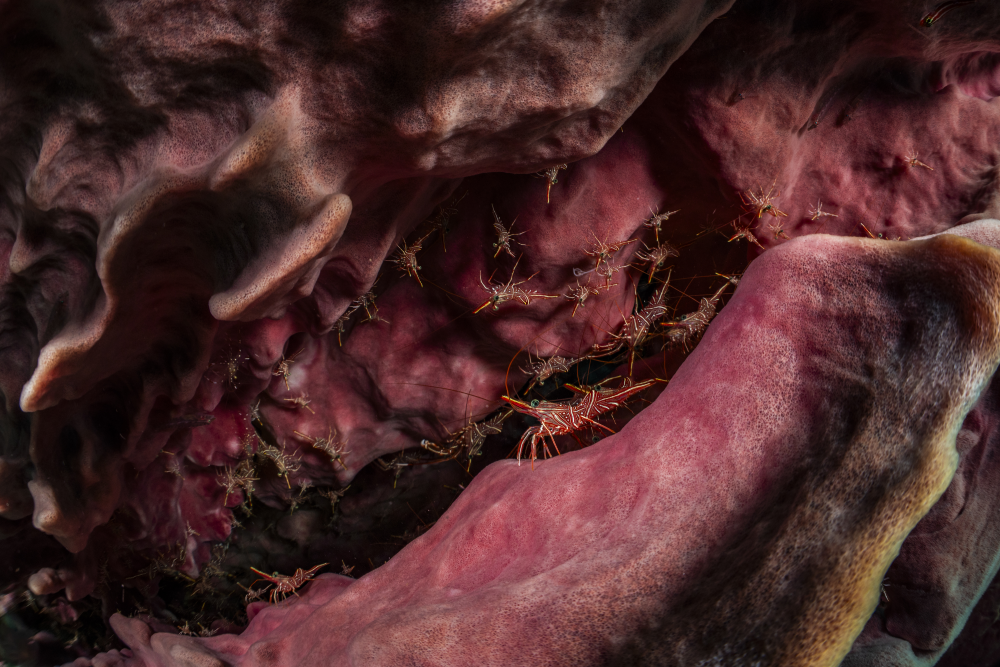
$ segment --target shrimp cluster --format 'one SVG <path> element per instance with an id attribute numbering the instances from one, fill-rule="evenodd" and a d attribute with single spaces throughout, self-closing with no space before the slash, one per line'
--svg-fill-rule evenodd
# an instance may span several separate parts
<path id="1" fill-rule="evenodd" d="M 225 467 L 221 478 L 218 483 L 226 489 L 226 496 L 224 502 L 228 502 L 229 496 L 242 489 L 246 494 L 248 498 L 253 495 L 254 487 L 253 482 L 259 481 L 259 477 L 254 477 L 255 472 L 252 460 L 249 457 L 240 461 L 236 467 Z"/>
<path id="2" fill-rule="evenodd" d="M 395 475 L 397 481 L 406 467 L 454 460 L 461 456 L 471 458 L 480 452 L 486 439 L 501 432 L 503 421 L 516 412 L 533 417 L 541 422 L 522 433 L 517 449 L 517 460 L 530 457 L 532 463 L 541 455 L 559 454 L 554 436 L 569 435 L 584 445 L 578 434 L 583 429 L 615 431 L 596 420 L 662 380 L 652 379 L 637 383 L 631 380 L 636 358 L 651 339 L 662 338 L 664 349 L 678 347 L 688 350 L 701 337 L 717 310 L 725 289 L 738 283 L 737 277 L 723 276 L 727 282 L 707 298 L 702 298 L 696 311 L 670 320 L 675 306 L 668 303 L 673 270 L 667 266 L 670 259 L 681 255 L 661 234 L 664 223 L 679 211 L 650 211 L 652 215 L 641 224 L 653 233 L 636 254 L 636 267 L 618 259 L 624 248 L 641 240 L 637 237 L 614 240 L 593 234 L 593 240 L 580 250 L 591 260 L 590 267 L 572 269 L 577 282 L 560 295 L 545 294 L 526 286 L 538 273 L 518 279 L 517 236 L 527 232 L 513 232 L 513 223 L 508 228 L 493 209 L 493 229 L 496 235 L 492 253 L 494 260 L 504 253 L 516 260 L 507 281 L 478 278 L 487 299 L 472 310 L 474 315 L 515 301 L 527 307 L 535 300 L 560 298 L 573 303 L 572 318 L 590 298 L 609 288 L 618 273 L 631 278 L 629 269 L 640 269 L 647 278 L 635 283 L 635 308 L 604 342 L 593 344 L 587 351 L 535 359 L 528 353 L 528 363 L 519 368 L 528 381 L 522 390 L 500 397 L 510 408 L 479 421 L 469 418 L 463 426 L 442 436 L 420 438 L 420 449 L 403 450 L 390 459 L 375 459 L 376 466 Z M 766 214 L 778 222 L 787 215 L 776 208 L 774 186 L 766 192 L 746 192 L 742 197 L 749 222 L 737 227 L 737 236 L 758 243 L 752 231 L 753 220 L 762 218 Z M 559 377 L 575 371 L 593 380 L 602 375 L 607 367 L 628 358 L 628 377 L 616 386 L 605 386 L 607 379 L 592 386 L 568 383 Z M 296 431 L 295 435 L 326 452 L 340 465 L 345 444 L 337 441 L 333 429 L 325 439 Z M 421 239 L 406 248 L 412 259 L 420 248 Z M 600 280 L 583 282 L 580 278 L 593 272 Z M 787 237 L 779 226 L 772 230 L 776 237 Z M 571 398 L 559 397 L 567 391 L 573 393 Z M 552 168 L 551 183 L 559 169 Z"/>
<path id="3" fill-rule="evenodd" d="M 420 444 L 422 448 L 439 457 L 433 463 L 456 459 L 463 451 L 469 460 L 480 454 L 483 445 L 487 437 L 501 433 L 503 423 L 510 415 L 511 411 L 505 411 L 487 420 L 480 422 L 469 421 L 464 427 L 447 435 L 440 443 L 426 439 L 422 440 Z"/>
<path id="4" fill-rule="evenodd" d="M 361 322 L 389 322 L 379 315 L 374 289 L 378 281 L 377 277 L 367 292 L 352 301 L 344 312 L 333 325 L 333 329 L 337 331 L 338 346 L 342 346 L 342 337 L 346 330 L 347 324 L 355 313 L 362 309 L 366 312 L 366 319 Z M 419 275 L 415 275 L 420 285 Z"/>
<path id="5" fill-rule="evenodd" d="M 629 349 L 629 371 L 631 375 L 636 349 L 642 345 L 654 324 L 669 312 L 665 302 L 666 293 L 670 282 L 670 273 L 667 279 L 646 305 L 639 312 L 626 317 L 622 325 L 621 333 L 613 334 L 610 342 L 603 344 L 595 344 L 591 351 L 591 355 L 607 355 L 616 353 L 625 346 Z"/>
<path id="6" fill-rule="evenodd" d="M 350 453 L 346 449 L 347 443 L 339 440 L 337 430 L 330 428 L 326 437 L 314 437 L 298 431 L 293 431 L 294 434 L 307 442 L 316 449 L 322 451 L 328 455 L 335 464 L 339 464 L 345 471 L 348 469 L 346 465 L 343 461 L 343 455 Z"/>

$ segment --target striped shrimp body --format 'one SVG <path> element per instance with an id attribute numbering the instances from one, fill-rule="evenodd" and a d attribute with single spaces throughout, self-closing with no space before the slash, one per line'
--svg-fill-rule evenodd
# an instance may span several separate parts
<path id="1" fill-rule="evenodd" d="M 571 435 L 576 438 L 575 432 L 587 427 L 597 427 L 614 434 L 613 430 L 597 422 L 595 418 L 622 405 L 632 396 L 652 386 L 659 380 L 649 380 L 636 384 L 626 379 L 622 386 L 614 389 L 582 388 L 571 385 L 564 385 L 579 395 L 569 402 L 555 402 L 535 400 L 528 402 L 506 396 L 502 397 L 515 411 L 535 417 L 541 423 L 527 429 L 520 439 L 517 452 L 517 459 L 519 464 L 526 446 L 530 442 L 530 457 L 532 466 L 538 455 L 538 443 L 540 440 L 546 457 L 552 456 L 545 438 L 550 440 L 556 453 L 560 453 L 553 437 L 559 435 Z"/>

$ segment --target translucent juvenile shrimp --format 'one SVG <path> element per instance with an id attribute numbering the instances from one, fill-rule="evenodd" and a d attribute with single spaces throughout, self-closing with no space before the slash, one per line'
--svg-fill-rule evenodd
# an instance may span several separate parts
<path id="1" fill-rule="evenodd" d="M 345 470 L 349 469 L 343 461 L 343 455 L 351 453 L 345 449 L 347 444 L 339 439 L 337 430 L 330 428 L 326 438 L 318 437 L 314 437 L 298 431 L 293 431 L 294 434 L 305 440 L 315 448 L 326 453 L 330 457 L 333 462 L 342 466 Z"/>
<path id="2" fill-rule="evenodd" d="M 672 274 L 668 273 L 667 279 L 645 306 L 638 312 L 627 316 L 624 321 L 620 333 L 612 335 L 609 342 L 592 346 L 590 354 L 602 356 L 615 353 L 624 347 L 629 349 L 629 374 L 631 375 L 637 348 L 641 347 L 647 337 L 652 326 L 667 314 L 669 310 L 666 305 L 666 295 Z"/>
<path id="3" fill-rule="evenodd" d="M 416 241 L 409 247 L 404 240 L 398 248 L 394 257 L 386 260 L 396 264 L 402 274 L 409 276 L 415 279 L 420 287 L 423 287 L 419 272 L 422 268 L 418 263 L 416 255 L 422 248 L 422 244 L 424 237 Z"/>
<path id="4" fill-rule="evenodd" d="M 568 293 L 564 294 L 563 297 L 575 302 L 571 317 L 574 317 L 579 307 L 585 307 L 585 302 L 589 296 L 599 294 L 599 290 L 595 288 L 591 288 L 589 284 L 581 286 L 578 280 L 576 286 L 569 289 Z"/>
<path id="5" fill-rule="evenodd" d="M 281 376 L 288 391 L 289 388 L 288 381 L 290 374 L 290 367 L 302 350 L 300 349 L 288 358 L 282 356 L 282 357 L 272 374 L 274 376 Z"/>
<path id="6" fill-rule="evenodd" d="M 625 268 L 624 265 L 611 263 L 610 261 L 606 261 L 595 268 L 597 275 L 605 279 L 604 289 L 608 290 L 617 284 L 610 283 L 614 274 Z"/>
<path id="7" fill-rule="evenodd" d="M 738 218 L 731 223 L 734 228 L 735 234 L 727 240 L 730 242 L 740 239 L 744 239 L 764 250 L 765 249 L 760 243 L 752 230 L 753 219 L 744 224 L 741 218 Z"/>
<path id="8" fill-rule="evenodd" d="M 437 214 L 433 219 L 431 225 L 431 230 L 428 236 L 435 231 L 440 231 L 443 250 L 447 253 L 446 240 L 447 235 L 451 230 L 451 220 L 458 212 L 458 204 L 467 196 L 468 192 L 466 190 L 462 195 L 452 199 L 448 202 L 439 205 Z"/>
<path id="9" fill-rule="evenodd" d="M 904 159 L 905 164 L 910 167 L 921 167 L 933 171 L 934 169 L 928 165 L 922 162 L 918 158 L 918 154 L 915 152 L 906 156 Z"/>
<path id="10" fill-rule="evenodd" d="M 319 495 L 329 500 L 331 509 L 331 515 L 336 512 L 336 506 L 346 493 L 350 486 L 339 489 L 321 489 L 318 491 Z"/>
<path id="11" fill-rule="evenodd" d="M 651 208 L 652 217 L 644 221 L 643 225 L 654 230 L 657 243 L 659 243 L 659 235 L 663 223 L 667 221 L 672 215 L 678 213 L 680 210 L 675 210 L 662 213 L 658 213 L 658 207 L 655 213 Z"/>
<path id="12" fill-rule="evenodd" d="M 361 322 L 389 322 L 379 315 L 374 288 L 378 281 L 376 278 L 369 291 L 351 302 L 345 311 L 333 325 L 333 329 L 337 331 L 338 345 L 342 347 L 342 335 L 346 330 L 346 326 L 353 314 L 360 309 L 365 309 L 366 319 Z M 409 249 L 416 253 L 419 248 L 415 245 Z M 413 274 L 421 285 L 419 275 Z M 417 271 L 421 268 L 416 266 Z M 415 253 L 413 257 L 415 263 Z"/>
<path id="13" fill-rule="evenodd" d="M 636 258 L 649 264 L 649 277 L 651 281 L 657 271 L 662 268 L 668 258 L 679 256 L 679 252 L 668 243 L 664 242 L 657 245 L 651 248 L 643 244 L 647 252 L 639 251 L 634 254 Z"/>
<path id="14" fill-rule="evenodd" d="M 606 263 L 623 247 L 637 241 L 639 239 L 631 239 L 614 243 L 608 243 L 597 238 L 595 233 L 594 242 L 591 244 L 591 248 L 584 251 L 588 256 L 594 257 L 596 261 L 595 268 L 600 268 L 602 263 Z"/>
<path id="15" fill-rule="evenodd" d="M 334 324 L 334 328 L 337 332 L 338 342 L 338 346 L 342 346 L 342 336 L 346 329 L 347 324 L 354 312 L 360 308 L 360 303 L 352 302 L 342 315 L 338 319 Z"/>
<path id="16" fill-rule="evenodd" d="M 494 255 L 495 259 L 502 250 L 512 257 L 516 257 L 510 247 L 510 242 L 515 242 L 513 238 L 526 232 L 513 233 L 509 230 L 513 229 L 514 221 L 509 229 L 505 227 L 494 209 L 493 208 L 494 222 L 493 227 L 497 234 L 498 240 L 493 245 L 497 249 Z"/>
<path id="17" fill-rule="evenodd" d="M 378 278 L 372 285 L 372 286 L 367 292 L 356 299 L 352 303 L 353 308 L 352 313 L 360 308 L 365 310 L 366 318 L 363 322 L 375 322 L 379 321 L 386 322 L 388 321 L 380 317 L 376 301 L 376 296 L 374 292 L 374 287 L 378 282 Z"/>
<path id="18" fill-rule="evenodd" d="M 547 196 L 546 198 L 547 204 L 550 203 L 550 194 L 552 185 L 557 184 L 558 183 L 557 176 L 559 171 L 568 169 L 568 164 L 560 164 L 538 173 L 537 175 L 547 180 Z"/>
<path id="19" fill-rule="evenodd" d="M 936 24 L 945 14 L 958 7 L 966 5 L 973 4 L 974 0 L 955 0 L 939 6 L 936 10 L 925 15 L 920 21 L 919 26 L 929 28 Z"/>
<path id="20" fill-rule="evenodd" d="M 558 295 L 550 295 L 542 294 L 534 290 L 527 290 L 519 286 L 531 280 L 535 274 L 524 280 L 514 283 L 513 278 L 513 271 L 510 280 L 505 284 L 497 284 L 492 282 L 488 285 L 483 282 L 480 274 L 480 283 L 484 290 L 489 294 L 489 298 L 472 313 L 476 314 L 491 305 L 494 311 L 503 303 L 513 300 L 519 301 L 525 306 L 529 305 L 532 299 L 547 299 L 558 298 Z"/>
<path id="21" fill-rule="evenodd" d="M 779 221 L 775 221 L 768 224 L 768 230 L 772 233 L 775 240 L 785 239 L 789 239 L 789 237 L 784 230 L 782 225 Z"/>
<path id="22" fill-rule="evenodd" d="M 780 192 L 774 193 L 775 184 L 773 182 L 771 187 L 766 194 L 761 187 L 756 194 L 751 190 L 739 193 L 747 213 L 755 214 L 758 219 L 766 213 L 774 217 L 787 217 L 786 213 L 776 208 L 773 203 L 773 200 L 780 196 Z"/>
<path id="23" fill-rule="evenodd" d="M 422 440 L 420 444 L 422 448 L 440 457 L 436 462 L 456 459 L 463 450 L 469 459 L 479 454 L 487 436 L 499 434 L 502 430 L 502 424 L 510 415 L 512 411 L 507 411 L 485 421 L 477 422 L 470 421 L 462 428 L 447 435 L 442 444 L 428 440 Z"/>
<path id="24" fill-rule="evenodd" d="M 255 472 L 251 459 L 243 459 L 235 468 L 225 467 L 222 476 L 218 483 L 226 489 L 226 498 L 224 502 L 228 501 L 228 497 L 233 494 L 239 489 L 243 489 L 249 498 L 253 493 L 254 487 L 253 482 L 259 481 L 259 478 L 253 476 Z"/>
<path id="25" fill-rule="evenodd" d="M 307 410 L 312 414 L 315 414 L 314 410 L 308 405 L 312 402 L 305 394 L 295 397 L 282 399 L 286 402 L 290 403 L 297 408 L 303 408 Z"/>
<path id="26" fill-rule="evenodd" d="M 702 298 L 697 311 L 683 316 L 679 319 L 668 322 L 663 325 L 667 327 L 666 336 L 670 347 L 679 346 L 686 351 L 690 350 L 690 345 L 700 337 L 716 314 L 718 302 L 724 290 L 731 284 L 735 286 L 739 283 L 739 278 L 734 276 L 723 276 L 728 280 L 709 298 Z"/>
<path id="27" fill-rule="evenodd" d="M 530 361 L 530 356 L 528 366 L 522 369 L 526 373 L 532 375 L 533 377 L 530 387 L 532 388 L 537 384 L 544 384 L 545 381 L 557 373 L 569 372 L 571 366 L 580 360 L 567 358 L 560 356 L 554 356 L 533 362 Z"/>
<path id="28" fill-rule="evenodd" d="M 274 464 L 278 471 L 278 476 L 284 477 L 289 489 L 290 485 L 289 475 L 298 471 L 301 467 L 301 461 L 293 455 L 286 454 L 283 450 L 262 442 L 258 452 L 263 457 L 271 460 Z"/>
<path id="29" fill-rule="evenodd" d="M 819 199 L 815 207 L 810 209 L 807 213 L 811 216 L 811 220 L 815 221 L 821 217 L 839 217 L 839 215 L 828 212 L 822 210 L 822 201 Z"/>

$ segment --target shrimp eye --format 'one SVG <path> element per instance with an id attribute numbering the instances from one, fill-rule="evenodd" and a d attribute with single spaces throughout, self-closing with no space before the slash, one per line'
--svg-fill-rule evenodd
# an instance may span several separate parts
<path id="1" fill-rule="evenodd" d="M 538 406 L 541 400 L 537 399 L 533 399 L 530 403 L 530 407 L 534 408 Z"/>
<path id="2" fill-rule="evenodd" d="M 496 243 L 491 244 L 494 246 L 492 247 L 497 247 L 498 244 Z"/>

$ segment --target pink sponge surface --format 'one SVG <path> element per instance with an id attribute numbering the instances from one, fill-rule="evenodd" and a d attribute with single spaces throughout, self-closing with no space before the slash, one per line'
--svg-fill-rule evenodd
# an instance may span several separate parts
<path id="1" fill-rule="evenodd" d="M 497 462 L 477 477 L 436 525 L 387 564 L 352 584 L 336 575 L 321 575 L 300 598 L 258 609 L 244 634 L 199 640 L 146 632 L 125 618 L 116 621 L 132 651 L 125 664 L 163 664 L 195 653 L 206 664 L 486 664 L 628 664 L 628 654 L 728 660 L 757 655 L 776 664 L 832 664 L 844 655 L 877 602 L 882 574 L 907 534 L 948 485 L 955 467 L 954 434 L 1000 358 L 1000 338 L 974 325 L 997 322 L 1000 254 L 952 236 L 897 244 L 816 235 L 765 254 L 749 268 L 735 296 L 659 398 L 618 433 L 589 448 L 534 465 Z M 690 615 L 720 608 L 716 618 Z"/>

